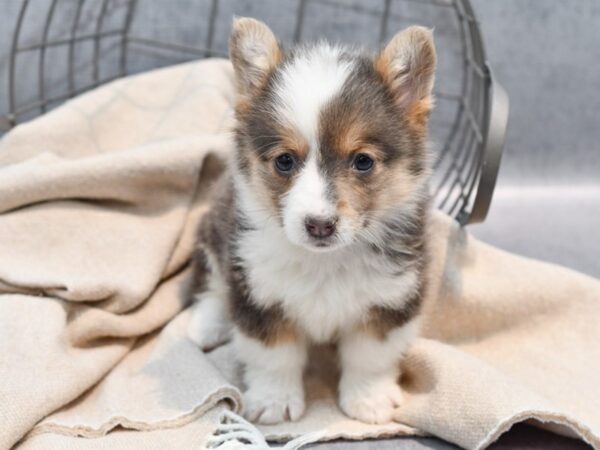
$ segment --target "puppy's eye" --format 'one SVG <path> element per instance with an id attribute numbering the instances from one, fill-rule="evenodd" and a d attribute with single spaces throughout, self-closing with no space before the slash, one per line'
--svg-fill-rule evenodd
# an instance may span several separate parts
<path id="1" fill-rule="evenodd" d="M 361 172 L 365 172 L 369 170 L 373 167 L 374 163 L 374 161 L 372 158 L 365 154 L 359 154 L 355 157 L 353 165 L 355 169 Z"/>
<path id="2" fill-rule="evenodd" d="M 293 157 L 288 153 L 278 155 L 275 160 L 275 165 L 278 170 L 283 173 L 289 173 L 293 169 L 295 165 L 295 161 Z"/>

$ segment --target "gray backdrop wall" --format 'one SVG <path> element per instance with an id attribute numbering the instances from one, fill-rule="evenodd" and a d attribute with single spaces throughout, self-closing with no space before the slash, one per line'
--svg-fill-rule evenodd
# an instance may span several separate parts
<path id="1" fill-rule="evenodd" d="M 512 251 L 566 265 L 600 278 L 600 149 L 600 2 L 593 0 L 574 1 L 554 0 L 535 1 L 531 0 L 472 0 L 482 27 L 490 60 L 497 75 L 511 96 L 511 114 L 506 147 L 496 193 L 486 224 L 473 227 L 475 234 L 488 241 Z"/>

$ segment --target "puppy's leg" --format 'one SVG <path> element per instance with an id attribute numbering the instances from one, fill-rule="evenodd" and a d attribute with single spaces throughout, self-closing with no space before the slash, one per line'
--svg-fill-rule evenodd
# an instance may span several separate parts
<path id="1" fill-rule="evenodd" d="M 303 383 L 303 373 L 307 355 L 306 346 L 303 341 L 296 339 L 288 339 L 284 341 L 267 344 L 260 340 L 249 336 L 236 329 L 234 340 L 237 350 L 238 356 L 245 365 L 244 379 L 247 387 L 244 397 L 245 403 L 244 414 L 248 420 L 265 424 L 273 424 L 288 420 L 297 420 L 304 413 L 305 405 Z"/>
<path id="2" fill-rule="evenodd" d="M 187 294 L 195 303 L 192 307 L 192 314 L 187 331 L 188 337 L 204 351 L 210 350 L 224 343 L 229 340 L 232 326 L 228 312 L 227 291 L 226 284 L 221 274 L 216 257 L 206 248 L 198 245 L 193 256 L 191 277 L 188 281 Z"/>
<path id="3" fill-rule="evenodd" d="M 370 332 L 362 330 L 349 333 L 342 338 L 339 347 L 342 370 L 342 374 L 339 386 L 339 403 L 341 408 L 348 416 L 367 423 L 385 423 L 392 420 L 393 410 L 402 403 L 402 394 L 398 381 L 400 374 L 399 364 L 403 353 L 415 337 L 418 329 L 417 320 L 415 319 L 400 327 L 390 330 L 383 339 Z"/>
<path id="4" fill-rule="evenodd" d="M 223 344 L 229 340 L 232 326 L 227 313 L 227 304 L 226 300 L 213 291 L 207 291 L 197 296 L 197 301 L 192 307 L 192 315 L 188 327 L 188 337 L 204 351 L 208 351 L 218 346 Z"/>

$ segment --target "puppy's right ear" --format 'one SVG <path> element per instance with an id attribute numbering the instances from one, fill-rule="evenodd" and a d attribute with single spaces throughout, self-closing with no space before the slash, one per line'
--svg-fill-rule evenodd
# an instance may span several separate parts
<path id="1" fill-rule="evenodd" d="M 236 18 L 233 23 L 229 46 L 230 58 L 233 64 L 236 81 L 239 93 L 243 95 L 247 95 L 263 85 L 271 72 L 282 59 L 282 51 L 272 31 L 263 22 L 250 18 Z"/>

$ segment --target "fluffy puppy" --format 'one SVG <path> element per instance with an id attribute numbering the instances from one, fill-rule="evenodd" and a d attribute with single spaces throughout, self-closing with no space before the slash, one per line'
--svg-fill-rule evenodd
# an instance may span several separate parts
<path id="1" fill-rule="evenodd" d="M 230 54 L 238 90 L 235 156 L 200 227 L 191 290 L 197 302 L 188 334 L 205 349 L 224 341 L 230 332 L 245 370 L 245 415 L 251 420 L 268 424 L 298 419 L 304 412 L 303 372 L 310 343 L 336 342 L 340 359 L 339 405 L 348 416 L 373 424 L 391 421 L 393 409 L 401 404 L 402 394 L 398 383 L 400 357 L 418 332 L 418 317 L 425 284 L 427 210 L 429 206 L 426 131 L 436 59 L 431 30 L 413 26 L 399 33 L 376 55 L 324 43 L 284 51 L 269 28 L 259 21 L 245 18 L 235 20 L 230 41 Z"/>

